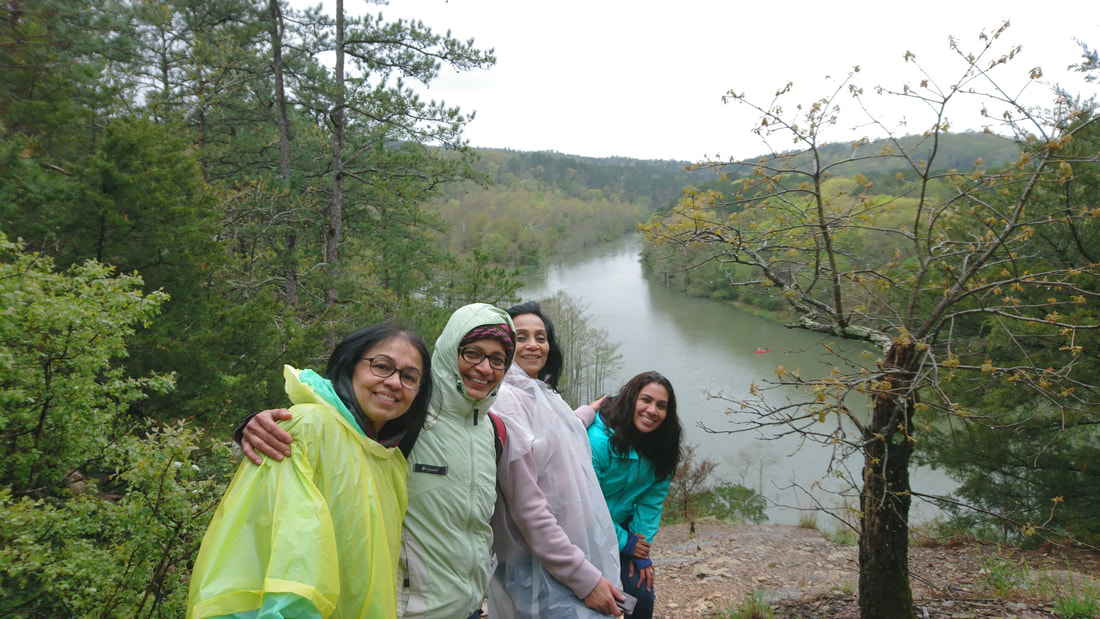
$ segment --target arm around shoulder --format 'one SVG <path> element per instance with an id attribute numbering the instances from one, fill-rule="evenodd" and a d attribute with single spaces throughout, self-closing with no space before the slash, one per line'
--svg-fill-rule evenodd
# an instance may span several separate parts
<path id="1" fill-rule="evenodd" d="M 247 418 L 245 422 L 238 430 L 240 434 L 239 440 L 242 452 L 250 461 L 257 465 L 262 462 L 262 454 L 279 461 L 291 454 L 290 445 L 295 439 L 276 422 L 283 420 L 288 420 L 292 418 L 292 414 L 286 409 L 272 409 L 256 413 Z M 238 440 L 236 431 L 233 440 Z"/>
<path id="2" fill-rule="evenodd" d="M 584 405 L 579 407 L 573 411 L 575 416 L 581 421 L 585 428 L 590 427 L 594 421 L 597 409 L 594 408 L 590 405 Z"/>

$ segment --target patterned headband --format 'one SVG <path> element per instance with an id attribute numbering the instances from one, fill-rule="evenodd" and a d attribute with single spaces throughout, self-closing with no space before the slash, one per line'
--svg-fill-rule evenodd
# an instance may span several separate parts
<path id="1" fill-rule="evenodd" d="M 465 346 L 479 340 L 487 339 L 499 341 L 503 345 L 505 356 L 511 361 L 515 348 L 515 342 L 513 333 L 507 324 L 499 323 L 478 326 L 470 330 L 463 338 L 460 343 L 460 346 Z"/>

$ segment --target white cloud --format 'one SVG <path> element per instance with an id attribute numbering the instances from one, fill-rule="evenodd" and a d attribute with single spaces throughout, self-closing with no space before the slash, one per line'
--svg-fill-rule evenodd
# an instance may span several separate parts
<path id="1" fill-rule="evenodd" d="M 384 7 L 348 0 L 346 11 L 382 11 L 387 18 L 416 18 L 440 33 L 449 29 L 457 39 L 474 38 L 479 48 L 495 47 L 498 64 L 488 71 L 461 73 L 446 71 L 429 89 L 427 95 L 478 113 L 466 133 L 473 146 L 555 151 L 581 155 L 693 160 L 715 155 L 745 157 L 762 153 L 763 147 L 750 130 L 757 117 L 738 105 L 722 103 L 722 95 L 731 88 L 764 105 L 785 82 L 794 81 L 797 102 L 807 103 L 829 93 L 854 65 L 861 65 L 860 82 L 869 94 L 875 85 L 916 84 L 919 78 L 902 58 L 911 50 L 936 80 L 950 81 L 963 67 L 948 48 L 948 35 L 955 35 L 966 49 L 977 49 L 979 32 L 993 32 L 1005 19 L 1012 22 L 999 49 L 1021 43 L 1023 52 L 1005 68 L 1018 89 L 1032 66 L 1042 66 L 1046 81 L 1063 83 L 1073 92 L 1097 93 L 1065 67 L 1081 60 L 1074 37 L 1100 48 L 1100 20 L 1090 0 L 1041 5 L 1013 0 L 979 5 L 965 0 L 914 3 L 874 2 L 741 2 L 734 0 L 629 1 L 619 0 L 560 0 L 552 3 L 521 0 L 394 0 Z M 1051 100 L 1046 87 L 1032 84 L 1027 92 L 1040 104 Z"/>

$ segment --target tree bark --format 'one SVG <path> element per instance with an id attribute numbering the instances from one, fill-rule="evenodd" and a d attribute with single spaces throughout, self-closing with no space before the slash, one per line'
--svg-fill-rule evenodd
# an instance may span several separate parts
<path id="1" fill-rule="evenodd" d="M 272 61 L 275 86 L 275 110 L 279 134 L 280 170 L 280 179 L 283 191 L 290 190 L 291 170 L 291 158 L 287 102 L 284 78 L 282 48 L 282 35 L 285 28 L 279 0 L 269 0 L 270 33 L 272 49 Z M 298 303 L 298 284 L 296 254 L 296 233 L 291 230 L 284 242 L 284 297 L 288 306 L 296 307 Z"/>
<path id="2" fill-rule="evenodd" d="M 337 301 L 336 281 L 339 275 L 338 251 L 342 218 L 343 194 L 343 174 L 344 164 L 342 158 L 345 124 L 345 54 L 343 46 L 345 42 L 343 0 L 337 0 L 335 12 L 336 33 L 335 48 L 335 85 L 334 102 L 330 115 L 333 131 L 332 145 L 333 149 L 333 168 L 332 191 L 328 223 L 325 236 L 325 253 L 330 279 L 326 286 L 324 297 L 324 308 L 331 308 Z"/>
<path id="3" fill-rule="evenodd" d="M 916 346 L 910 341 L 895 340 L 887 353 L 883 368 L 887 373 L 888 388 L 874 394 L 872 418 L 863 435 L 865 461 L 861 497 L 861 529 L 859 543 L 859 606 L 864 619 L 916 617 L 908 571 L 908 520 L 911 501 L 909 478 L 909 464 L 912 453 L 912 425 L 916 396 L 912 389 L 913 369 L 917 356 Z"/>

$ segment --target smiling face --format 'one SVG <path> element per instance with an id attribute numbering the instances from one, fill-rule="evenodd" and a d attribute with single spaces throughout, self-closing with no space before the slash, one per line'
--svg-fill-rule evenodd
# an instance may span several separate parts
<path id="1" fill-rule="evenodd" d="M 659 428 L 667 414 L 669 395 L 665 387 L 658 383 L 654 382 L 648 384 L 641 389 L 635 403 L 633 419 L 634 426 L 641 434 L 647 434 Z"/>
<path id="2" fill-rule="evenodd" d="M 363 354 L 363 358 L 356 364 L 352 377 L 352 385 L 355 397 L 364 414 L 373 422 L 376 432 L 380 430 L 386 422 L 400 417 L 408 411 L 419 390 L 405 388 L 400 381 L 402 371 L 413 370 L 423 375 L 423 361 L 418 350 L 412 343 L 401 337 L 395 337 L 372 346 Z M 372 371 L 370 362 L 366 358 L 384 359 L 397 369 L 389 377 L 381 378 Z"/>
<path id="3" fill-rule="evenodd" d="M 543 320 L 534 314 L 520 314 L 513 319 L 516 330 L 516 339 L 517 347 L 515 355 L 515 362 L 530 378 L 539 379 L 541 371 L 547 362 L 550 348 L 547 332 Z"/>
<path id="4" fill-rule="evenodd" d="M 466 345 L 462 348 L 479 350 L 485 356 L 479 363 L 473 364 L 467 361 L 461 353 L 458 356 L 458 369 L 466 391 L 470 396 L 477 400 L 485 399 L 500 383 L 505 373 L 505 369 L 495 369 L 490 366 L 489 354 L 505 357 L 505 348 L 500 341 L 493 339 L 480 339 Z"/>

